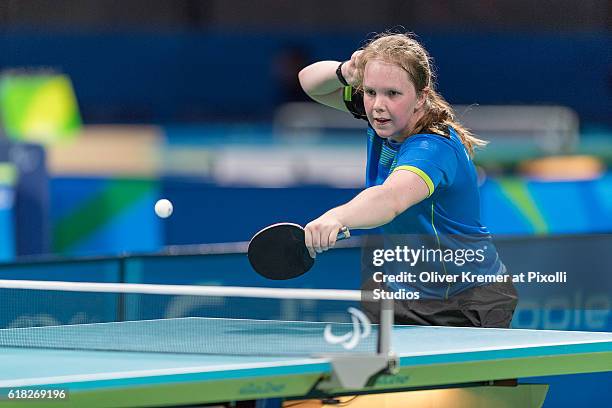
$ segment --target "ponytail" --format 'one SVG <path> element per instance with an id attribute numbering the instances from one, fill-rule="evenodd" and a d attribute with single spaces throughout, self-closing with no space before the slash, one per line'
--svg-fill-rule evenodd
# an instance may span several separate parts
<path id="1" fill-rule="evenodd" d="M 473 156 L 475 149 L 486 146 L 488 142 L 476 137 L 456 119 L 456 114 L 448 102 L 434 90 L 428 90 L 424 105 L 424 115 L 416 124 L 413 133 L 431 132 L 442 135 L 446 134 L 446 127 L 452 127 L 455 131 L 471 157 Z"/>

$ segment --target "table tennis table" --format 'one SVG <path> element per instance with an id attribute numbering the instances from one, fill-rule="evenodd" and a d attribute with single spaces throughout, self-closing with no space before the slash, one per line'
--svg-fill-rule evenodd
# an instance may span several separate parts
<path id="1" fill-rule="evenodd" d="M 8 406 L 50 405 L 48 399 L 8 399 L 10 390 L 67 390 L 68 398 L 62 401 L 66 406 L 162 406 L 203 404 L 270 399 L 294 400 L 335 396 L 488 384 L 495 380 L 566 374 L 612 371 L 612 333 L 506 329 L 405 326 L 393 326 L 392 344 L 399 363 L 395 373 L 381 372 L 360 387 L 348 388 L 338 381 L 339 367 L 335 364 L 338 358 L 358 360 L 370 353 L 376 342 L 365 339 L 356 349 L 349 351 L 324 343 L 323 337 L 324 323 L 198 318 L 182 318 L 132 322 L 122 322 L 0 330 L 0 386 L 2 402 Z M 179 353 L 182 332 L 191 332 L 189 341 L 201 343 L 204 349 Z M 133 347 L 125 350 L 121 340 L 137 332 L 140 337 Z M 351 327 L 339 324 L 332 329 L 338 333 Z M 87 338 L 94 338 L 85 348 L 80 350 L 80 343 Z M 343 369 L 358 370 L 359 364 L 349 365 Z M 162 336 L 172 340 L 158 342 Z M 105 341 L 98 339 L 104 331 Z M 148 349 L 146 342 L 155 345 Z"/>

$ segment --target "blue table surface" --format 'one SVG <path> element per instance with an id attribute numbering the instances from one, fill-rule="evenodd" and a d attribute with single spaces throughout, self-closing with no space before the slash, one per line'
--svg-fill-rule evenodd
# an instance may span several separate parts
<path id="1" fill-rule="evenodd" d="M 330 359 L 323 354 L 340 352 L 349 353 L 370 351 L 375 342 L 375 332 L 355 350 L 347 351 L 337 345 L 331 346 L 323 341 L 323 323 L 291 322 L 184 318 L 150 321 L 0 330 L 0 354 L 2 358 L 0 369 L 0 387 L 22 386 L 42 384 L 83 384 L 95 382 L 100 387 L 131 383 L 148 384 L 203 380 L 215 378 L 237 378 L 253 375 L 298 374 L 331 371 Z M 399 355 L 401 366 L 581 353 L 605 352 L 608 357 L 612 351 L 612 333 L 507 329 L 395 326 L 392 338 L 393 349 Z M 159 349 L 174 347 L 185 343 L 204 344 L 204 351 L 199 353 L 182 353 L 160 352 Z M 113 351 L 108 349 L 127 345 L 129 337 L 136 346 L 144 348 L 135 351 Z M 351 325 L 335 324 L 332 331 L 339 334 L 350 329 Z M 89 341 L 101 349 L 95 350 L 78 349 Z M 57 342 L 44 349 L 40 343 Z M 14 347 L 28 343 L 34 347 Z M 147 346 L 158 351 L 146 351 Z"/>

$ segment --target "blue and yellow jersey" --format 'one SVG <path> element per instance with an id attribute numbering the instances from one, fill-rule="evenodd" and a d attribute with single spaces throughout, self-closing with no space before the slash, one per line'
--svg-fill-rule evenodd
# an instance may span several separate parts
<path id="1" fill-rule="evenodd" d="M 467 249 L 486 248 L 485 262 L 471 265 L 472 273 L 494 275 L 505 273 L 505 268 L 499 258 L 488 229 L 481 223 L 478 178 L 475 166 L 455 130 L 449 127 L 445 135 L 430 133 L 414 134 L 401 143 L 379 137 L 368 123 L 367 139 L 366 187 L 381 185 L 394 171 L 410 171 L 419 176 L 426 184 L 429 190 L 428 197 L 409 208 L 380 229 L 386 236 L 411 236 L 405 241 L 416 242 L 415 237 L 429 237 L 425 246 L 429 248 L 432 242 L 440 247 L 455 249 Z M 452 284 L 426 288 L 425 293 L 427 297 L 444 298 L 479 284 Z M 356 118 L 367 120 L 363 106 L 363 96 L 345 87 L 345 104 Z M 454 265 L 442 265 L 436 265 L 441 273 L 460 273 Z"/>
<path id="2" fill-rule="evenodd" d="M 410 171 L 419 176 L 426 184 L 430 192 L 427 198 L 408 209 L 382 228 L 385 233 L 399 234 L 403 233 L 422 234 L 489 234 L 488 229 L 480 223 L 480 201 L 476 170 L 474 165 L 454 130 L 450 127 L 448 137 L 435 134 L 418 134 L 411 136 L 400 144 L 378 137 L 372 128 L 368 126 L 368 155 L 366 177 L 366 187 L 381 185 L 393 171 Z"/>

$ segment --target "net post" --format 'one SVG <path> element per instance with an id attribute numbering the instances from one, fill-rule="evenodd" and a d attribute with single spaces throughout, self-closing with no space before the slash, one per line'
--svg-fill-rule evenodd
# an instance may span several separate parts
<path id="1" fill-rule="evenodd" d="M 378 334 L 378 354 L 388 356 L 392 351 L 392 347 L 391 340 L 394 321 L 394 308 L 393 299 L 385 299 L 383 298 L 380 303 L 379 329 Z"/>
<path id="2" fill-rule="evenodd" d="M 385 299 L 384 296 L 380 303 L 379 329 L 378 334 L 378 355 L 383 357 L 386 361 L 386 365 L 384 372 L 388 374 L 397 374 L 399 370 L 399 360 L 393 351 L 392 346 L 392 337 L 394 321 L 394 304 L 393 299 Z"/>

